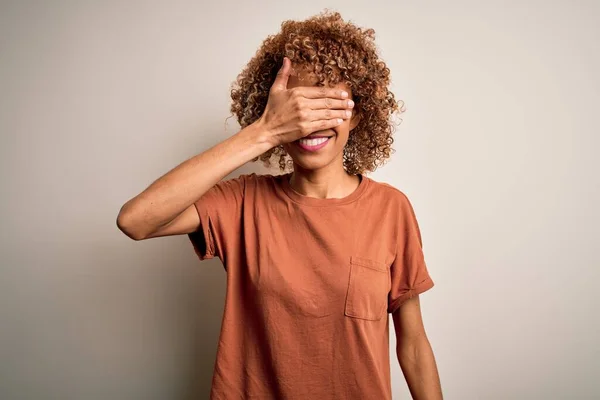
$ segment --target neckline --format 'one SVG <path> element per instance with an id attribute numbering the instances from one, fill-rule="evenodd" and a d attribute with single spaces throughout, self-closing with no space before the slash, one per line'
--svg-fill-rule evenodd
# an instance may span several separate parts
<path id="1" fill-rule="evenodd" d="M 360 180 L 358 187 L 348 195 L 342 198 L 317 198 L 303 195 L 295 191 L 291 186 L 289 182 L 292 172 L 280 175 L 281 185 L 282 189 L 291 200 L 297 203 L 312 206 L 333 206 L 350 203 L 358 199 L 365 191 L 370 179 L 362 174 L 356 174 L 359 176 Z"/>

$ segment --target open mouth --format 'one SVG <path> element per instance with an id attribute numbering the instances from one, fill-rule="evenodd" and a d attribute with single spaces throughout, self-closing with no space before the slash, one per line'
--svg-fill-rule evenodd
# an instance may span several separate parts
<path id="1" fill-rule="evenodd" d="M 326 146 L 333 136 L 318 136 L 314 137 L 308 137 L 299 139 L 295 141 L 295 144 L 302 149 L 306 151 L 316 151 Z"/>

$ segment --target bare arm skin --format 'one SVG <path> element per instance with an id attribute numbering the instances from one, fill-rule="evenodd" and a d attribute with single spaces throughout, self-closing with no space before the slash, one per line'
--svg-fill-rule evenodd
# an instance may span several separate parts
<path id="1" fill-rule="evenodd" d="M 207 191 L 227 175 L 242 165 L 270 149 L 280 144 L 294 141 L 315 131 L 335 127 L 347 118 L 346 110 L 353 107 L 339 89 L 320 87 L 302 87 L 286 89 L 291 70 L 291 61 L 286 57 L 271 88 L 265 111 L 257 121 L 241 130 L 233 136 L 219 143 L 206 151 L 183 162 L 156 180 L 142 192 L 125 203 L 121 208 L 116 221 L 119 229 L 133 240 L 141 240 L 155 237 L 190 233 L 197 230 L 200 222 L 194 204 Z"/>
<path id="2" fill-rule="evenodd" d="M 397 341 L 396 351 L 399 362 L 413 399 L 418 400 L 443 400 L 440 381 L 434 355 L 423 325 L 419 296 L 418 295 L 404 302 L 392 315 Z"/>
<path id="3" fill-rule="evenodd" d="M 123 205 L 117 217 L 117 225 L 126 235 L 135 240 L 140 240 L 160 236 L 190 233 L 197 229 L 200 221 L 193 203 L 220 180 L 240 166 L 266 151 L 272 147 L 265 132 L 259 124 L 252 124 L 231 137 L 221 142 L 209 149 L 185 161 L 155 181 L 146 189 Z"/>

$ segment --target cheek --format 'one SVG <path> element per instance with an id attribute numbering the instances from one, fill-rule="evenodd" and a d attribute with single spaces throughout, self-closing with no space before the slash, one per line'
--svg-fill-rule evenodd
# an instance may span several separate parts
<path id="1" fill-rule="evenodd" d="M 282 146 L 286 153 L 290 154 L 291 146 L 291 144 L 289 143 L 286 143 L 282 144 Z"/>
<path id="2" fill-rule="evenodd" d="M 336 137 L 337 141 L 346 143 L 345 142 L 347 141 L 349 133 L 349 122 L 346 121 L 339 126 L 333 129 L 336 133 Z"/>
<path id="3" fill-rule="evenodd" d="M 354 116 L 354 113 L 352 117 L 353 118 L 344 119 L 341 125 L 340 125 L 335 128 L 334 128 L 339 134 L 343 135 L 347 135 L 350 130 L 351 123 Z"/>

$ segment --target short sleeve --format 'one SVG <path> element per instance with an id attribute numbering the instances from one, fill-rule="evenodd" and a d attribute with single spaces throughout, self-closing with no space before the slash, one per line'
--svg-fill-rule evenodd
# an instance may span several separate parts
<path id="1" fill-rule="evenodd" d="M 429 274 L 425 260 L 423 250 L 421 234 L 414 210 L 408 198 L 402 192 L 402 198 L 399 207 L 399 227 L 397 235 L 397 247 L 396 256 L 390 268 L 391 276 L 391 288 L 388 299 L 388 312 L 392 313 L 398 309 L 405 301 L 433 287 L 434 283 Z"/>
<path id="2" fill-rule="evenodd" d="M 243 204 L 248 182 L 250 175 L 242 175 L 236 178 L 218 182 L 194 203 L 200 222 L 199 227 L 196 232 L 188 234 L 196 254 L 200 260 L 212 259 L 216 256 L 223 260 L 229 248 L 238 244 L 241 231 Z"/>

